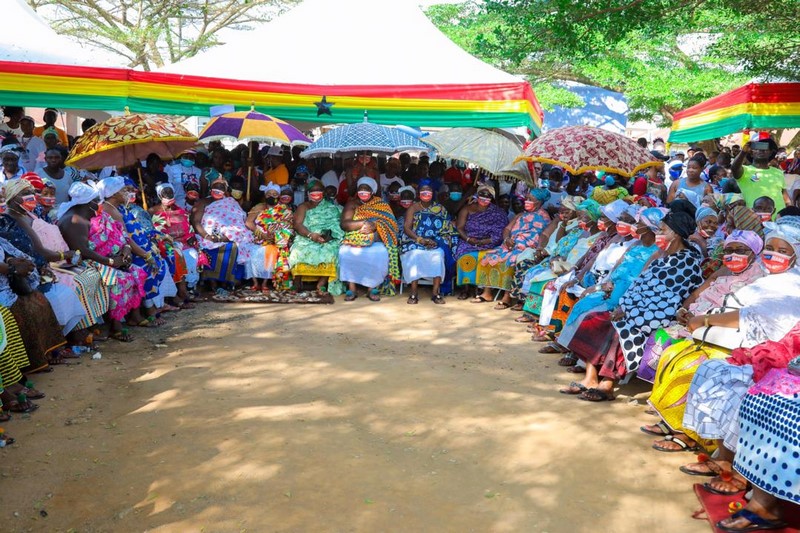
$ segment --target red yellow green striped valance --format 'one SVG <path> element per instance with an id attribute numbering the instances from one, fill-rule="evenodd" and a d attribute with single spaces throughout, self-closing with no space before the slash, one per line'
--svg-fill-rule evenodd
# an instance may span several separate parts
<path id="1" fill-rule="evenodd" d="M 717 138 L 745 130 L 755 129 L 800 128 L 800 83 L 752 83 L 710 99 L 675 114 L 669 140 L 674 143 L 683 142 L 692 142 Z"/>
<path id="2" fill-rule="evenodd" d="M 365 109 L 371 122 L 426 127 L 528 127 L 534 135 L 540 134 L 543 112 L 528 82 L 497 84 L 381 86 L 309 85 L 256 82 L 107 68 L 64 66 L 0 61 L 0 103 L 7 105 L 50 107 L 73 109 L 120 110 L 127 106 L 131 112 L 182 115 L 208 116 L 210 106 L 233 104 L 237 109 L 248 110 L 253 102 L 258 111 L 290 121 L 329 123 L 361 122 Z M 330 115 L 317 116 L 317 105 L 323 96 L 332 104 Z"/>

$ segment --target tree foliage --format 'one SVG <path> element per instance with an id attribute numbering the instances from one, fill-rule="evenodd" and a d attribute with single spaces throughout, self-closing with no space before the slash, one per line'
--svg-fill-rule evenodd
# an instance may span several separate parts
<path id="1" fill-rule="evenodd" d="M 102 48 L 121 55 L 128 60 L 131 67 L 142 66 L 146 71 L 183 59 L 220 43 L 219 34 L 220 30 L 245 28 L 248 24 L 267 20 L 282 7 L 293 4 L 297 0 L 27 0 L 29 4 L 51 22 L 56 31 L 82 39 Z"/>
<path id="2" fill-rule="evenodd" d="M 754 77 L 764 79 L 800 77 L 800 35 L 795 28 L 800 4 L 794 0 L 758 2 L 741 0 L 523 0 L 487 0 L 456 5 L 431 7 L 428 15 L 442 30 L 471 53 L 504 69 L 527 75 L 536 88 L 563 81 L 574 81 L 625 93 L 632 119 L 653 119 L 668 122 L 674 112 L 747 82 Z"/>

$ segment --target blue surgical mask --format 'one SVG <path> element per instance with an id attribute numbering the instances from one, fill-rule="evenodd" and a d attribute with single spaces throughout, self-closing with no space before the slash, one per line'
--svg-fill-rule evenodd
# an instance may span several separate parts
<path id="1" fill-rule="evenodd" d="M 452 201 L 460 201 L 462 197 L 463 192 L 451 192 L 450 191 L 449 196 Z"/>
<path id="2" fill-rule="evenodd" d="M 188 159 L 181 159 L 180 161 L 181 165 L 188 168 L 193 166 L 194 164 L 194 162 L 192 160 Z"/>

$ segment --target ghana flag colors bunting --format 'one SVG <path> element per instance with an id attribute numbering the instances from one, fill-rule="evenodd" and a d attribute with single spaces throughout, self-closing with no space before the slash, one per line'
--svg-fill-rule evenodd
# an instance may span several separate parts
<path id="1" fill-rule="evenodd" d="M 674 143 L 699 141 L 717 138 L 745 130 L 755 129 L 800 128 L 800 83 L 791 83 L 752 83 L 715 97 L 675 114 L 669 140 Z"/>

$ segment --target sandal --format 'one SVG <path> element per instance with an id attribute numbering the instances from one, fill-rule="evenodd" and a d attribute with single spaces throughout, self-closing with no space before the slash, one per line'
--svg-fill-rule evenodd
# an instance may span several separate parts
<path id="1" fill-rule="evenodd" d="M 129 334 L 127 328 L 124 328 L 118 331 L 111 332 L 109 338 L 125 343 L 129 343 L 133 341 L 133 337 Z"/>
<path id="2" fill-rule="evenodd" d="M 668 453 L 685 452 L 683 451 L 695 452 L 700 450 L 700 447 L 695 443 L 694 445 L 690 445 L 677 437 L 684 434 L 672 434 L 670 435 L 666 435 L 663 440 L 656 441 L 652 444 L 652 448 L 658 451 Z M 665 442 L 674 442 L 679 448 L 667 448 L 663 446 Z M 662 444 L 660 447 L 659 444 Z"/>
<path id="3" fill-rule="evenodd" d="M 695 476 L 710 476 L 712 477 L 720 475 L 724 470 L 723 466 L 709 457 L 705 454 L 698 454 L 698 462 L 692 463 L 679 467 L 680 471 L 688 475 Z M 691 467 L 706 466 L 705 470 L 694 468 Z"/>
<path id="4" fill-rule="evenodd" d="M 415 305 L 419 303 L 418 295 L 414 294 L 411 294 L 407 300 L 407 304 L 411 305 Z"/>
<path id="5" fill-rule="evenodd" d="M 351 302 L 355 300 L 358 296 L 355 292 L 348 290 L 347 292 L 346 290 L 344 301 L 347 302 Z"/>
<path id="6" fill-rule="evenodd" d="M 674 434 L 675 432 L 670 429 L 663 420 L 656 423 L 658 424 L 641 426 L 640 429 L 643 432 L 649 435 L 664 437 L 669 436 Z M 658 430 L 651 429 L 649 428 L 658 428 Z"/>
<path id="7" fill-rule="evenodd" d="M 522 316 L 516 318 L 514 322 L 521 323 L 529 323 L 538 322 L 538 320 L 533 317 L 532 316 L 527 314 L 523 314 Z"/>
<path id="8" fill-rule="evenodd" d="M 3 447 L 13 444 L 15 441 L 15 439 L 11 437 L 6 437 L 1 431 L 0 433 L 0 441 L 3 442 Z"/>
<path id="9" fill-rule="evenodd" d="M 582 392 L 578 395 L 578 399 L 585 401 L 591 402 L 595 402 L 614 401 L 614 396 L 602 390 L 591 388 L 587 390 Z"/>
<path id="10" fill-rule="evenodd" d="M 572 352 L 567 352 L 562 358 L 557 361 L 558 366 L 567 367 L 574 367 L 578 361 L 578 359 Z"/>
<path id="11" fill-rule="evenodd" d="M 585 386 L 580 383 L 574 381 L 569 384 L 567 388 L 563 388 L 559 390 L 559 393 L 569 395 L 577 395 L 582 393 L 588 390 Z"/>
<path id="12" fill-rule="evenodd" d="M 715 525 L 719 530 L 727 532 L 747 532 L 769 530 L 775 530 L 789 527 L 787 523 L 780 519 L 769 519 L 762 517 L 755 513 L 747 509 L 741 509 L 731 515 L 728 519 L 717 522 Z M 736 520 L 741 518 L 746 520 L 751 524 L 742 528 L 735 528 L 722 525 L 726 520 Z"/>
<path id="13" fill-rule="evenodd" d="M 559 346 L 553 342 L 549 342 L 548 344 L 538 350 L 538 353 L 545 354 L 551 354 L 564 353 L 564 349 Z M 568 366 L 573 366 L 572 364 Z"/>
<path id="14" fill-rule="evenodd" d="M 470 303 L 477 304 L 488 302 L 490 301 L 488 300 L 481 295 L 478 295 L 470 301 Z"/>
<path id="15" fill-rule="evenodd" d="M 33 403 L 27 400 L 23 403 L 18 401 L 9 402 L 9 404 L 3 406 L 3 409 L 8 412 L 17 413 L 31 413 L 39 409 L 39 405 Z"/>
<path id="16" fill-rule="evenodd" d="M 512 306 L 511 305 L 507 303 L 501 301 L 496 304 L 493 309 L 496 310 L 504 310 L 508 309 Z"/>
<path id="17" fill-rule="evenodd" d="M 586 368 L 582 366 L 574 365 L 575 366 L 570 366 L 565 368 L 566 371 L 570 373 L 577 374 L 585 375 L 586 372 Z"/>
<path id="18" fill-rule="evenodd" d="M 381 300 L 378 289 L 371 289 L 368 294 L 367 297 L 370 301 L 374 302 L 378 302 Z"/>
<path id="19" fill-rule="evenodd" d="M 470 297 L 469 296 L 467 292 L 463 292 L 456 298 L 459 300 L 466 300 Z"/>
<path id="20" fill-rule="evenodd" d="M 519 312 L 523 311 L 524 304 L 520 303 L 517 303 L 510 308 L 510 310 L 515 312 Z"/>
<path id="21" fill-rule="evenodd" d="M 436 294 L 431 298 L 434 304 L 441 305 L 446 303 L 444 298 L 439 294 Z"/>
<path id="22" fill-rule="evenodd" d="M 750 483 L 743 478 L 736 477 L 732 471 L 725 470 L 721 472 L 719 476 L 710 482 L 704 483 L 703 487 L 707 492 L 718 495 L 729 496 L 741 493 L 749 489 Z M 720 482 L 728 484 L 732 486 L 734 490 L 730 491 L 721 490 L 713 487 L 711 484 L 715 482 Z"/>

